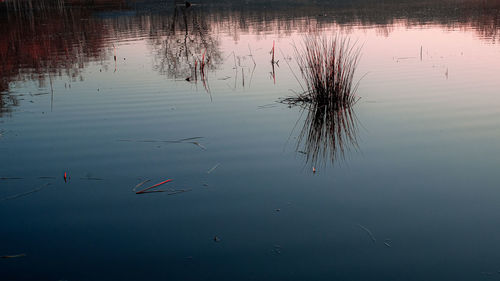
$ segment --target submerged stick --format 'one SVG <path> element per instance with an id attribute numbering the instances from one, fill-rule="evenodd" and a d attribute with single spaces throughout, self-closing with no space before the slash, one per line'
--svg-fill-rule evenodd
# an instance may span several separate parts
<path id="1" fill-rule="evenodd" d="M 364 230 L 370 237 L 373 242 L 376 243 L 376 239 L 372 233 L 369 229 L 360 224 L 357 224 L 360 228 Z"/>

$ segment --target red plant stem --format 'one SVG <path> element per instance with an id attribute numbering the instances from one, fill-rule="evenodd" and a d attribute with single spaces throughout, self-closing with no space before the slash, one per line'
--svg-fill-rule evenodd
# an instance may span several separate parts
<path id="1" fill-rule="evenodd" d="M 203 69 L 205 65 L 205 58 L 206 48 L 202 56 L 202 60 L 201 69 Z"/>
<path id="2" fill-rule="evenodd" d="M 275 46 L 275 42 L 273 39 L 272 57 L 272 61 L 274 64 L 275 59 L 274 61 Z"/>
<path id="3" fill-rule="evenodd" d="M 166 183 L 172 181 L 172 179 L 168 179 L 164 181 L 156 184 L 152 186 L 146 188 L 142 190 L 136 192 L 136 194 L 148 193 L 146 191 L 161 185 Z"/>

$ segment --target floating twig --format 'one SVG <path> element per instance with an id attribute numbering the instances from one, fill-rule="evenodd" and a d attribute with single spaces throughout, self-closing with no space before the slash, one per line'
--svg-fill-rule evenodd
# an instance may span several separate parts
<path id="1" fill-rule="evenodd" d="M 4 201 L 11 200 L 26 196 L 27 195 L 37 192 L 41 190 L 46 186 L 50 184 L 48 183 L 40 187 L 22 193 L 16 194 L 0 199 L 0 201 Z"/>
<path id="2" fill-rule="evenodd" d="M 376 239 L 372 233 L 369 229 L 360 224 L 357 224 L 360 228 L 364 230 L 370 237 L 373 242 L 376 243 Z"/>
<path id="3" fill-rule="evenodd" d="M 95 180 L 97 181 L 104 180 L 103 178 L 89 177 L 84 177 L 79 179 L 86 180 Z"/>
<path id="4" fill-rule="evenodd" d="M 173 195 L 177 194 L 191 191 L 193 189 L 181 189 L 177 190 L 170 190 L 168 194 L 169 195 Z"/>
<path id="5" fill-rule="evenodd" d="M 136 185 L 136 186 L 131 190 L 135 192 L 137 188 L 141 187 L 141 186 L 150 181 L 152 180 L 149 179 L 147 179 L 143 181 Z"/>
<path id="6" fill-rule="evenodd" d="M 156 192 L 165 192 L 163 191 L 148 191 L 154 188 L 169 182 L 173 180 L 172 179 L 168 179 L 164 181 L 156 184 L 152 186 L 146 188 L 142 190 L 136 192 L 136 194 L 140 194 Z"/>
<path id="7" fill-rule="evenodd" d="M 207 171 L 207 174 L 209 174 L 215 170 L 220 164 L 221 163 L 217 163 L 217 164 L 212 167 L 212 168 Z"/>

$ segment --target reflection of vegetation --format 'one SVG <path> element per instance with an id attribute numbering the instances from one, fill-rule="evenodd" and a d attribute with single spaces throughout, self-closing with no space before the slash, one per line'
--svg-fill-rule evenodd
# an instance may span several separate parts
<path id="1" fill-rule="evenodd" d="M 6 83 L 11 80 L 39 80 L 41 84 L 45 79 L 45 75 L 65 75 L 75 78 L 79 76 L 79 70 L 92 60 L 96 61 L 104 58 L 103 48 L 108 31 L 104 29 L 102 21 L 91 19 L 90 15 L 91 9 L 79 9 L 75 6 L 69 7 L 63 5 L 63 1 L 14 1 L 10 0 L 0 7 L 0 32 L 5 40 L 0 40 L 0 76 L 5 87 Z"/>
<path id="2" fill-rule="evenodd" d="M 298 149 L 303 142 L 305 147 L 303 152 L 307 154 L 307 160 L 316 163 L 321 159 L 330 158 L 333 163 L 339 156 L 344 157 L 344 150 L 356 144 L 356 120 L 352 111 L 352 107 L 355 102 L 355 95 L 357 84 L 353 87 L 353 80 L 358 61 L 360 50 L 350 43 L 349 39 L 342 37 L 336 37 L 332 39 L 308 36 L 304 38 L 303 50 L 296 49 L 296 56 L 302 76 L 308 89 L 297 96 L 284 99 L 283 102 L 290 105 L 300 105 L 308 111 L 305 124 L 299 136 Z"/>
<path id="3" fill-rule="evenodd" d="M 228 19 L 224 21 L 218 21 L 221 28 L 226 27 L 227 31 L 231 33 L 236 40 L 243 33 L 261 34 L 276 32 L 287 35 L 293 31 L 308 32 L 331 27 L 332 23 L 337 23 L 339 28 L 349 29 L 356 25 L 371 26 L 377 28 L 381 34 L 388 34 L 391 30 L 391 26 L 396 23 L 411 26 L 415 26 L 427 24 L 436 24 L 451 28 L 461 28 L 475 30 L 481 38 L 498 40 L 500 28 L 500 2 L 496 0 L 440 0 L 436 1 L 424 0 L 388 0 L 382 1 L 360 0 L 345 0 L 331 1 L 327 0 L 305 1 L 296 0 L 292 1 L 281 0 L 269 1 L 253 1 L 249 3 L 243 0 L 235 0 L 207 7 L 207 13 L 211 14 L 213 19 Z"/>
<path id="4" fill-rule="evenodd" d="M 222 59 L 221 51 L 219 49 L 219 42 L 201 10 L 194 6 L 188 8 L 175 6 L 172 15 L 169 17 L 155 15 L 151 17 L 152 26 L 157 28 L 168 26 L 167 30 L 161 30 L 160 35 L 152 38 L 156 57 L 155 67 L 161 73 L 173 78 L 186 78 L 194 75 L 195 61 L 200 62 L 205 55 L 206 67 L 211 70 L 221 63 Z"/>
<path id="5" fill-rule="evenodd" d="M 6 113 L 10 113 L 12 111 L 12 107 L 17 106 L 19 105 L 19 101 L 16 96 L 10 94 L 6 92 L 3 92 L 1 88 L 0 89 L 0 116 L 1 116 Z"/>
<path id="6" fill-rule="evenodd" d="M 124 40 L 130 38 L 148 38 L 156 54 L 156 69 L 169 76 L 185 78 L 191 76 L 195 61 L 205 52 L 208 60 L 207 69 L 213 68 L 222 61 L 218 33 L 230 34 L 237 41 L 241 34 L 273 34 L 286 35 L 295 31 L 308 32 L 333 26 L 349 29 L 356 25 L 374 26 L 381 35 L 388 35 L 396 23 L 410 26 L 430 23 L 442 25 L 446 28 L 457 28 L 473 30 L 482 38 L 496 41 L 499 37 L 500 23 L 500 2 L 495 0 L 443 0 L 439 1 L 421 0 L 416 1 L 404 0 L 371 1 L 365 0 L 340 0 L 336 1 L 318 0 L 312 5 L 310 1 L 300 0 L 291 1 L 279 0 L 266 1 L 256 0 L 251 2 L 240 0 L 222 2 L 211 0 L 200 0 L 199 4 L 189 7 L 172 5 L 171 1 L 155 0 L 5 0 L 0 2 L 0 88 L 7 89 L 10 81 L 25 80 L 44 80 L 48 72 L 52 75 L 66 75 L 75 79 L 81 75 L 80 70 L 90 62 L 104 60 L 113 40 Z M 134 13 L 122 13 L 128 7 L 134 7 Z"/>
<path id="7" fill-rule="evenodd" d="M 303 151 L 306 155 L 307 161 L 313 164 L 318 164 L 322 159 L 325 163 L 329 159 L 332 163 L 340 158 L 343 159 L 347 150 L 357 147 L 357 141 L 356 137 L 357 129 L 357 120 L 351 106 L 331 103 L 322 103 L 315 101 L 302 104 L 307 111 L 307 116 L 298 141 L 297 150 L 303 145 Z"/>
<path id="8" fill-rule="evenodd" d="M 13 96 L 9 94 L 9 84 L 13 81 L 38 81 L 40 87 L 46 86 L 46 79 L 51 81 L 52 77 L 64 75 L 73 79 L 82 79 L 80 72 L 90 61 L 102 61 L 105 57 L 106 38 L 109 37 L 109 31 L 103 27 L 103 21 L 90 16 L 93 12 L 111 9 L 115 9 L 122 4 L 123 0 L 117 1 L 113 0 L 93 1 L 94 5 L 90 9 L 82 6 L 87 1 L 79 0 L 37 0 L 7 0 L 0 4 L 0 33 L 3 37 L 0 41 L 0 92 L 2 96 L 0 102 L 0 112 L 10 112 L 10 108 L 18 104 L 18 100 Z"/>

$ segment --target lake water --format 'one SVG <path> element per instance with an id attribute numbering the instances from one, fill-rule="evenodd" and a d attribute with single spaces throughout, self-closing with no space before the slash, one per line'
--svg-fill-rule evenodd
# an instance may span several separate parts
<path id="1" fill-rule="evenodd" d="M 341 1 L 331 5 L 324 1 L 194 2 L 190 8 L 167 1 L 26 1 L 5 0 L 0 2 L 0 222 L 0 273 L 5 280 L 500 280 L 500 79 L 500 1 Z M 300 133 L 316 132 L 305 108 L 279 102 L 303 90 L 295 50 L 311 33 L 323 38 L 346 37 L 362 49 L 355 77 L 358 101 L 351 109 L 350 138 L 345 138 L 345 127 L 339 125 L 336 143 L 322 137 L 311 142 Z M 174 180 L 151 190 L 167 191 L 141 194 L 135 192 L 168 179 Z M 204 75 L 193 69 L 205 60 Z M 273 45 L 277 64 L 271 63 Z"/>

